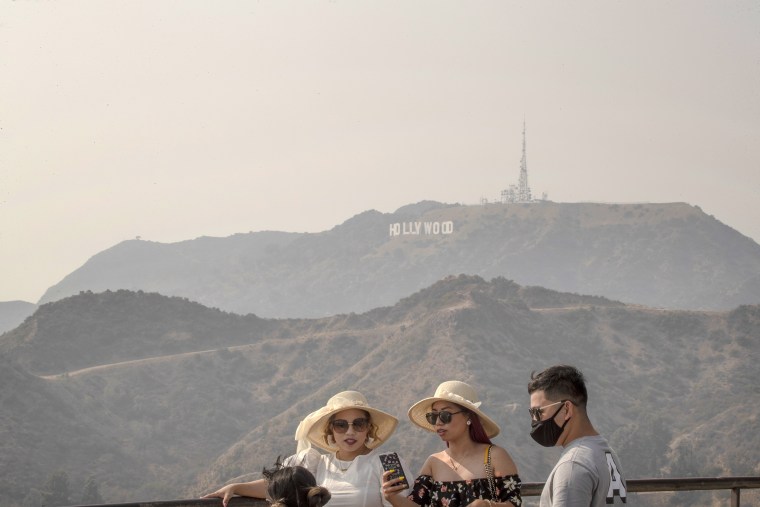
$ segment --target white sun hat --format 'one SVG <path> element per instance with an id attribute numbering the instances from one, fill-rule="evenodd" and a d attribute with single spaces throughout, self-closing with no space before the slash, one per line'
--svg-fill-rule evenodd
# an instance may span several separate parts
<path id="1" fill-rule="evenodd" d="M 430 412 L 432 405 L 437 401 L 448 401 L 460 406 L 476 414 L 480 420 L 487 435 L 490 438 L 497 436 L 500 432 L 500 427 L 489 417 L 480 410 L 481 402 L 475 390 L 469 385 L 463 382 L 453 380 L 441 383 L 436 390 L 433 397 L 426 398 L 414 404 L 408 411 L 408 416 L 414 424 L 428 431 L 435 432 L 435 426 L 430 424 L 426 418 L 426 413 Z"/>
<path id="2" fill-rule="evenodd" d="M 313 445 L 333 453 L 339 449 L 333 441 L 328 441 L 325 437 L 325 429 L 332 415 L 344 410 L 355 409 L 362 410 L 370 414 L 371 423 L 376 426 L 375 439 L 370 439 L 366 444 L 369 449 L 377 447 L 387 440 L 393 433 L 398 423 L 397 418 L 383 411 L 370 407 L 366 397 L 358 391 L 343 391 L 330 398 L 325 406 L 311 413 L 303 419 L 296 430 L 295 439 L 299 442 L 298 451 Z"/>

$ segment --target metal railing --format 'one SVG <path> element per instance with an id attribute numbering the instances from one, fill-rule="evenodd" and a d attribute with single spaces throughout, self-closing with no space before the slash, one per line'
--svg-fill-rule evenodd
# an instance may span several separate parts
<path id="1" fill-rule="evenodd" d="M 741 489 L 760 489 L 760 477 L 751 476 L 749 477 L 688 478 L 666 478 L 632 479 L 626 481 L 626 488 L 628 493 L 671 492 L 717 490 L 730 490 L 731 502 L 731 507 L 740 507 L 740 497 Z M 523 483 L 521 489 L 522 496 L 540 496 L 544 483 Z"/>
<path id="2" fill-rule="evenodd" d="M 760 489 L 760 476 L 747 476 L 743 477 L 695 478 L 669 478 L 633 479 L 626 481 L 627 493 L 635 493 L 730 490 L 731 507 L 740 507 L 740 497 L 742 489 Z M 76 507 L 216 507 L 221 505 L 220 499 L 186 499 L 184 500 L 156 501 L 114 504 L 106 504 Z M 270 505 L 264 499 L 233 497 L 229 505 L 233 507 L 266 507 Z M 523 497 L 531 497 L 540 496 L 544 483 L 522 483 L 521 493 Z"/>

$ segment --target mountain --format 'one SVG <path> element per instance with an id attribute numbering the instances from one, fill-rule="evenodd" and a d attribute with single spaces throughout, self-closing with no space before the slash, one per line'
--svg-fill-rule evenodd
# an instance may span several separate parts
<path id="1" fill-rule="evenodd" d="M 675 309 L 730 309 L 743 304 L 760 304 L 760 245 L 693 206 L 681 203 L 657 204 L 578 204 L 543 202 L 519 204 L 449 205 L 427 201 L 403 207 L 390 215 L 368 210 L 327 231 L 314 233 L 255 232 L 223 238 L 202 238 L 170 244 L 136 240 L 125 241 L 98 254 L 46 292 L 39 303 L 51 302 L 83 291 L 138 290 L 188 298 L 209 307 L 242 314 L 253 313 L 261 317 L 322 317 L 339 313 L 364 312 L 379 306 L 386 306 L 449 275 L 470 274 L 486 278 L 505 277 L 524 285 L 547 287 L 559 291 L 600 295 L 629 303 Z"/>
<path id="2" fill-rule="evenodd" d="M 0 302 L 0 334 L 6 331 L 14 328 L 23 322 L 24 319 L 33 313 L 37 306 L 35 304 L 22 301 L 10 301 L 8 302 Z"/>
<path id="3" fill-rule="evenodd" d="M 490 280 L 464 275 L 445 278 L 387 307 L 317 319 L 264 319 L 207 308 L 183 298 L 127 291 L 81 294 L 43 305 L 19 327 L 0 337 L 0 385 L 2 445 L 0 456 L 0 494 L 11 502 L 38 488 L 50 474 L 63 469 L 77 486 L 94 476 L 106 503 L 195 497 L 235 478 L 254 478 L 263 466 L 294 450 L 293 435 L 299 420 L 338 391 L 355 388 L 365 393 L 372 404 L 399 416 L 399 428 L 386 446 L 399 451 L 415 473 L 426 456 L 442 446 L 435 435 L 414 428 L 404 415 L 413 402 L 431 394 L 442 380 L 459 379 L 475 385 L 483 400 L 482 409 L 500 424 L 503 432 L 494 441 L 510 450 L 525 482 L 543 481 L 557 455 L 557 450 L 539 448 L 529 437 L 527 382 L 531 372 L 559 362 L 578 365 L 588 376 L 591 420 L 619 451 L 628 477 L 744 475 L 759 474 L 760 441 L 752 436 L 760 416 L 756 375 L 760 352 L 760 306 L 741 306 L 729 311 L 673 311 L 628 305 L 612 300 L 521 285 L 501 277 Z M 642 497 L 641 505 L 662 505 Z M 710 505 L 708 499 L 692 505 Z"/>
<path id="4" fill-rule="evenodd" d="M 108 491 L 126 494 L 141 487 L 140 481 L 145 479 L 141 464 L 122 448 L 121 442 L 112 432 L 113 419 L 100 411 L 100 400 L 63 389 L 61 385 L 30 374 L 4 356 L 0 356 L 0 435 L 0 488 L 4 505 L 21 505 L 23 500 L 37 496 L 47 474 L 59 468 L 76 473 L 96 474 Z"/>

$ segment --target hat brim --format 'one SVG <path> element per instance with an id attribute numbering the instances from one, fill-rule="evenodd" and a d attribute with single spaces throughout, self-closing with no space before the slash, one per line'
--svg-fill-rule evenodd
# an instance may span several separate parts
<path id="1" fill-rule="evenodd" d="M 364 411 L 370 414 L 371 422 L 377 427 L 376 438 L 370 442 L 365 443 L 368 448 L 373 449 L 383 444 L 394 432 L 398 424 L 397 418 L 383 411 L 365 406 L 345 406 L 327 412 L 314 422 L 308 431 L 306 437 L 313 445 L 329 452 L 335 452 L 339 450 L 338 446 L 325 441 L 324 434 L 324 430 L 332 416 L 337 413 L 347 410 L 355 409 Z"/>
<path id="2" fill-rule="evenodd" d="M 408 411 L 408 415 L 412 423 L 425 430 L 432 432 L 436 432 L 436 428 L 428 422 L 425 416 L 429 411 L 433 403 L 440 401 L 444 401 L 455 404 L 478 415 L 478 417 L 488 437 L 492 438 L 496 436 L 500 433 L 500 428 L 496 422 L 486 415 L 477 407 L 471 404 L 454 401 L 448 398 L 442 397 L 428 397 L 414 404 Z"/>

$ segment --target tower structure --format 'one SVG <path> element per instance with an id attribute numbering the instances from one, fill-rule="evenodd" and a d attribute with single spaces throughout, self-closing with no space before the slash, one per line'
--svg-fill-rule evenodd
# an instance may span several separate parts
<path id="1" fill-rule="evenodd" d="M 500 200 L 501 203 L 523 203 L 532 201 L 532 194 L 528 183 L 527 166 L 526 131 L 525 120 L 523 123 L 523 131 L 522 154 L 520 165 L 520 171 L 518 185 L 512 184 L 506 189 L 501 191 Z"/>
<path id="2" fill-rule="evenodd" d="M 532 199 L 530 188 L 528 184 L 526 148 L 526 131 L 525 122 L 524 120 L 523 129 L 523 133 L 522 154 L 520 166 L 520 172 L 517 193 L 517 202 L 530 202 Z"/>

